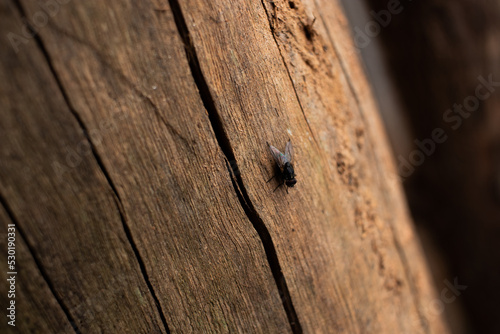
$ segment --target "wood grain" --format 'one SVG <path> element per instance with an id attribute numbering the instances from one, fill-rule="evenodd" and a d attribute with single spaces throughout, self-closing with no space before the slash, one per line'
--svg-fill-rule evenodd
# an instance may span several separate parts
<path id="1" fill-rule="evenodd" d="M 4 83 L 2 133 L 7 144 L 2 153 L 0 193 L 27 234 L 27 243 L 32 245 L 57 293 L 80 330 L 118 332 L 127 328 L 132 332 L 233 332 L 272 333 L 445 332 L 440 316 L 426 315 L 425 304 L 433 295 L 425 264 L 412 228 L 397 181 L 382 126 L 358 62 L 336 41 L 349 39 L 345 28 L 333 18 L 321 18 L 316 3 L 280 1 L 268 2 L 179 1 L 142 3 L 123 1 L 105 5 L 99 1 L 73 2 L 61 5 L 57 13 L 18 54 L 4 50 L 1 58 L 17 65 L 2 67 L 2 74 L 19 78 L 16 85 Z M 282 150 L 289 137 L 293 142 L 298 183 L 288 194 L 267 181 L 274 171 L 266 140 Z M 98 292 L 116 302 L 112 310 L 91 319 L 76 310 L 79 303 Z M 69 165 L 67 149 L 77 152 L 83 141 L 88 144 L 86 154 L 77 155 L 78 165 L 64 173 L 64 182 L 56 183 L 57 175 L 51 168 L 54 161 Z M 36 2 L 21 1 L 20 11 L 31 18 L 41 9 Z M 122 302 L 113 283 L 113 272 L 128 280 L 120 293 L 127 302 Z M 106 301 L 90 300 L 88 308 L 98 310 Z M 12 30 L 16 23 L 4 23 L 2 32 Z M 334 2 L 329 8 L 342 18 L 341 11 Z M 19 23 L 19 17 L 12 13 L 3 15 Z M 56 268 L 51 263 L 51 258 L 63 262 Z M 142 287 L 139 301 L 134 284 Z"/>
<path id="2" fill-rule="evenodd" d="M 353 84 L 352 72 L 362 75 L 357 62 L 342 60 L 344 50 L 334 44 L 335 36 L 348 34 L 336 24 L 325 25 L 315 5 L 296 2 L 292 9 L 288 1 L 262 2 L 265 11 L 255 3 L 208 5 L 201 1 L 185 1 L 182 8 L 203 73 L 216 100 L 216 105 L 240 168 L 244 186 L 254 207 L 270 231 L 302 326 L 306 332 L 327 332 L 333 328 L 348 332 L 440 332 L 444 330 L 440 317 L 424 313 L 433 296 L 426 294 L 429 283 L 424 261 L 410 225 L 388 152 L 386 140 L 370 95 L 364 92 L 358 96 L 357 91 L 368 88 L 364 82 Z M 299 183 L 291 194 L 266 192 L 265 177 L 256 178 L 255 174 L 267 176 L 273 173 L 263 139 L 283 146 L 289 136 L 293 141 L 296 154 L 296 167 Z M 307 34 L 305 28 L 314 18 L 318 19 Z M 358 67 L 352 71 L 344 69 L 354 64 Z M 341 14 L 338 8 L 333 7 L 333 12 Z M 250 27 L 242 31 L 238 26 Z M 411 265 L 423 271 L 412 270 Z"/>
<path id="3" fill-rule="evenodd" d="M 31 40 L 17 55 L 12 48 L 2 48 L 0 72 L 2 78 L 11 78 L 0 82 L 2 113 L 0 123 L 1 149 L 0 170 L 1 179 L 0 190 L 2 197 L 10 208 L 16 225 L 26 233 L 26 241 L 46 274 L 47 283 L 55 289 L 55 295 L 69 322 L 81 332 L 98 332 L 110 329 L 139 332 L 166 332 L 157 308 L 142 274 L 129 241 L 126 236 L 112 190 L 94 158 L 88 152 L 88 143 L 77 122 L 69 110 L 45 59 L 36 42 Z M 2 3 L 2 33 L 14 28 L 20 20 L 13 6 Z M 17 271 L 28 281 L 30 272 L 22 268 Z M 27 322 L 29 317 L 18 312 L 19 323 Z M 51 332 L 57 333 L 60 327 L 51 327 Z M 76 152 L 87 152 L 80 158 Z"/>
<path id="4" fill-rule="evenodd" d="M 110 183 L 103 180 L 111 197 L 115 190 L 121 213 L 153 289 L 156 293 L 170 332 L 241 332 L 247 330 L 255 332 L 287 332 L 289 325 L 259 237 L 238 202 L 226 164 L 211 130 L 209 121 L 190 75 L 183 48 L 178 35 L 171 32 L 176 28 L 172 19 L 157 13 L 151 4 L 136 9 L 131 2 L 127 9 L 114 8 L 116 12 L 122 11 L 121 21 L 114 26 L 107 15 L 114 12 L 112 8 L 103 9 L 102 4 L 89 2 L 82 7 L 72 5 L 61 8 L 60 21 L 52 23 L 40 32 L 67 100 L 58 102 L 66 108 L 64 117 L 74 120 L 76 116 L 82 129 L 67 130 L 78 133 L 84 130 L 92 143 L 93 152 L 81 158 L 94 162 L 98 160 Z M 110 23 L 106 35 L 102 32 L 81 37 L 86 28 L 77 24 L 90 20 Z M 107 233 L 123 233 L 123 227 L 110 225 L 108 217 L 85 222 Z M 126 320 L 134 322 L 133 317 L 118 317 L 102 327 L 109 329 Z M 107 207 L 106 214 L 119 214 L 114 203 L 102 203 Z M 146 22 L 150 24 L 133 31 L 125 29 L 125 24 L 141 26 Z M 74 218 L 68 225 L 84 226 L 81 219 Z M 142 43 L 143 47 L 127 43 L 129 39 Z M 67 144 L 70 149 L 77 150 L 78 142 Z M 145 300 L 146 306 L 154 307 L 154 302 Z M 89 194 L 102 193 L 89 187 Z M 134 311 L 132 306 L 122 305 L 130 312 Z M 126 270 L 115 270 L 126 276 Z M 93 196 L 96 203 L 103 201 Z M 144 52 L 144 48 L 151 48 L 150 52 Z M 119 57 L 129 55 L 120 62 Z M 150 29 L 157 32 L 150 36 Z"/>
<path id="5" fill-rule="evenodd" d="M 15 234 L 15 248 L 16 264 L 15 268 L 21 270 L 16 276 L 15 285 L 15 304 L 17 316 L 15 323 L 15 327 L 9 326 L 6 321 L 2 321 L 0 325 L 0 332 L 5 333 L 68 333 L 74 331 L 64 312 L 44 278 L 28 248 L 25 241 L 17 228 Z M 14 221 L 10 219 L 4 207 L 0 205 L 0 220 L 2 223 L 0 235 L 0 248 L 4 254 L 6 254 L 8 241 L 7 236 L 7 232 L 10 225 L 15 225 Z M 10 290 L 10 284 L 2 284 L 0 287 L 0 295 L 1 305 L 6 307 L 10 305 L 10 299 L 7 295 Z M 11 271 L 2 270 L 0 278 L 3 282 L 7 282 L 7 279 L 12 277 L 6 273 Z M 7 268 L 7 258 L 3 255 L 0 259 L 0 265 L 2 269 Z"/>

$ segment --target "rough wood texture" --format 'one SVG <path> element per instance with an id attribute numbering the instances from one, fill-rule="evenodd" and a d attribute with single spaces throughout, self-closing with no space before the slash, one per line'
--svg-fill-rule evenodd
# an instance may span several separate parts
<path id="1" fill-rule="evenodd" d="M 2 49 L 1 75 L 15 78 L 14 83 L 2 82 L 2 147 L 0 195 L 13 220 L 23 229 L 28 244 L 67 319 L 81 332 L 173 332 L 349 333 L 366 332 L 442 333 L 447 330 L 440 317 L 428 310 L 434 296 L 423 257 L 408 218 L 377 111 L 350 42 L 342 13 L 336 2 L 216 2 L 172 0 L 167 3 L 123 1 L 104 4 L 98 1 L 72 2 L 61 6 L 36 38 L 21 46 L 18 55 L 11 49 Z M 292 139 L 299 183 L 287 195 L 283 188 L 273 193 L 275 183 L 266 184 L 274 169 L 265 141 L 283 149 L 287 138 Z M 30 18 L 40 10 L 36 2 L 22 1 L 20 6 L 2 5 L 2 35 L 16 28 L 20 12 Z M 64 169 L 52 168 L 57 161 Z"/>
<path id="2" fill-rule="evenodd" d="M 16 219 L 24 229 L 48 276 L 78 330 L 85 332 L 167 332 L 167 325 L 160 320 L 158 312 L 163 312 L 169 328 L 176 332 L 231 332 L 248 330 L 262 333 L 286 331 L 288 323 L 259 238 L 238 202 L 222 155 L 217 145 L 190 74 L 174 24 L 171 19 L 161 26 L 155 40 L 148 40 L 147 29 L 137 29 L 133 38 L 147 45 L 164 49 L 155 51 L 168 61 L 156 61 L 145 69 L 152 83 L 145 88 L 151 92 L 153 84 L 162 85 L 165 94 L 148 98 L 132 80 L 144 80 L 145 74 L 134 73 L 132 63 L 127 62 L 128 74 L 122 73 L 115 61 L 107 62 L 92 43 L 112 52 L 128 54 L 118 46 L 127 46 L 129 52 L 136 52 L 135 61 L 140 68 L 143 50 L 117 39 L 115 46 L 104 41 L 81 41 L 55 26 L 46 27 L 64 42 L 65 48 L 52 51 L 64 59 L 67 52 L 78 55 L 59 65 L 66 69 L 60 78 L 64 88 L 60 91 L 46 61 L 33 40 L 24 52 L 3 57 L 17 63 L 2 68 L 3 76 L 16 79 L 15 84 L 3 81 L 3 104 L 6 108 L 2 120 L 2 140 L 9 143 L 2 152 L 2 195 L 9 202 Z M 147 9 L 121 11 L 122 18 L 141 14 Z M 76 14 L 60 13 L 60 18 L 71 17 L 71 22 L 78 22 Z M 155 12 L 151 7 L 147 21 L 154 20 Z M 82 131 L 91 138 L 91 150 Z M 108 21 L 94 16 L 100 22 Z"/>

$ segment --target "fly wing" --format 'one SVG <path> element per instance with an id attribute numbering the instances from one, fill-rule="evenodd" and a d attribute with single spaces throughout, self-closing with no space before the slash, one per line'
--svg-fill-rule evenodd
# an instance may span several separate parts
<path id="1" fill-rule="evenodd" d="M 278 149 L 273 146 L 269 144 L 268 143 L 270 151 L 275 161 L 279 167 L 279 168 L 283 168 L 283 167 L 287 161 L 287 159 L 284 154 L 279 151 Z"/>
<path id="2" fill-rule="evenodd" d="M 291 140 L 289 140 L 286 145 L 285 152 L 285 158 L 290 162 L 292 161 L 293 153 L 293 149 L 292 145 Z"/>

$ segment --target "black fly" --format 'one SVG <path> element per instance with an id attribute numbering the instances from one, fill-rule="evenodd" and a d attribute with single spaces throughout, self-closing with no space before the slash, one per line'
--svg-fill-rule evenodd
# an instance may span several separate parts
<path id="1" fill-rule="evenodd" d="M 268 143 L 267 144 L 274 159 L 276 163 L 279 168 L 279 175 L 282 182 L 275 188 L 273 192 L 277 190 L 281 186 L 285 183 L 287 192 L 288 194 L 288 187 L 293 187 L 297 181 L 295 177 L 295 173 L 291 162 L 292 160 L 293 150 L 292 145 L 290 140 L 286 143 L 285 154 L 281 153 L 278 149 Z M 267 181 L 268 183 L 277 175 L 275 174 L 272 178 Z"/>

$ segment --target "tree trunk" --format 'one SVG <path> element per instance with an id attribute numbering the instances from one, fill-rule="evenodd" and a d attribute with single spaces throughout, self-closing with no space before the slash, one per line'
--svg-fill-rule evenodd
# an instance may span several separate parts
<path id="1" fill-rule="evenodd" d="M 437 299 L 430 282 L 428 270 L 408 215 L 384 131 L 353 46 L 343 14 L 336 1 L 212 2 L 191 0 L 162 2 L 127 1 L 104 3 L 96 0 L 45 5 L 31 1 L 1 2 L 0 30 L 9 45 L 1 49 L 1 87 L 1 135 L 0 188 L 2 229 L 16 225 L 16 328 L 19 332 L 190 333 L 288 333 L 376 333 L 443 333 L 447 330 L 434 306 Z M 278 182 L 265 183 L 273 175 L 274 165 L 266 141 L 282 150 L 289 138 L 294 146 L 293 160 L 298 182 L 294 188 L 273 190 Z M 26 17 L 36 35 L 29 39 L 21 17 Z M 1 300 L 8 304 L 6 288 L 2 287 Z"/>

